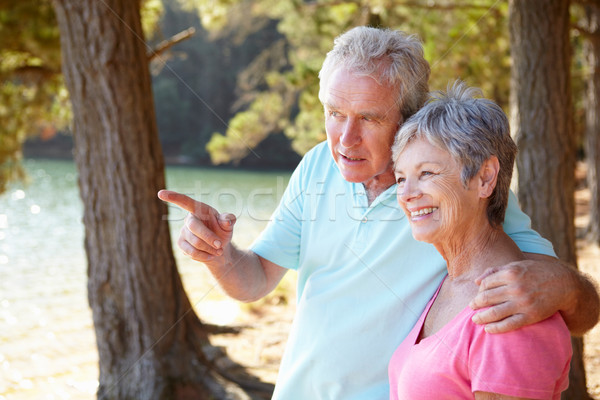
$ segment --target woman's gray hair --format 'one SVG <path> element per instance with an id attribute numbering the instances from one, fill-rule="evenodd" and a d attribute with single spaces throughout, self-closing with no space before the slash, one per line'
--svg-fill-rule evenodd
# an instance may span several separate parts
<path id="1" fill-rule="evenodd" d="M 494 227 L 500 226 L 504 220 L 513 168 L 517 147 L 511 137 L 508 119 L 502 109 L 491 100 L 475 97 L 483 95 L 480 89 L 467 86 L 464 82 L 458 81 L 448 85 L 447 93 L 439 92 L 433 93 L 428 103 L 407 121 L 402 126 L 396 136 L 392 151 L 392 157 L 394 164 L 408 143 L 417 138 L 423 138 L 433 145 L 449 152 L 462 165 L 461 180 L 465 186 L 477 174 L 484 162 L 492 156 L 497 156 L 500 166 L 496 186 L 489 200 L 487 211 L 488 219 Z"/>
<path id="2" fill-rule="evenodd" d="M 414 35 L 409 35 L 400 31 L 360 26 L 352 29 L 337 37 L 334 42 L 334 47 L 327 55 L 319 73 L 320 83 L 319 100 L 325 103 L 330 78 L 336 70 L 343 68 L 358 75 L 370 76 L 382 85 L 390 85 L 398 90 L 398 97 L 397 102 L 404 121 L 412 115 L 424 104 L 428 96 L 428 83 L 430 72 L 429 64 L 425 59 L 421 41 Z"/>

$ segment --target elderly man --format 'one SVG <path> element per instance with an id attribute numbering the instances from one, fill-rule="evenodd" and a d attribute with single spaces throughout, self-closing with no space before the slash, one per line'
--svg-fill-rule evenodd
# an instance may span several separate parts
<path id="1" fill-rule="evenodd" d="M 433 246 L 414 240 L 404 214 L 397 205 L 390 149 L 399 126 L 422 106 L 428 94 L 429 65 L 423 56 L 422 45 L 415 37 L 396 31 L 357 27 L 338 37 L 320 72 L 320 99 L 324 106 L 327 140 L 308 152 L 293 174 L 279 206 L 265 230 L 248 250 L 237 249 L 231 242 L 235 218 L 178 193 L 161 191 L 159 197 L 190 211 L 177 245 L 190 257 L 205 264 L 229 296 L 242 301 L 254 301 L 271 292 L 290 268 L 298 272 L 297 310 L 279 373 L 273 398 L 286 400 L 327 399 L 386 399 L 389 395 L 386 366 L 394 350 L 409 332 L 446 273 L 445 264 Z M 581 333 L 595 324 L 598 314 L 598 297 L 593 285 L 574 271 L 555 260 L 551 244 L 530 229 L 530 219 L 518 209 L 513 194 L 503 227 L 530 260 L 490 270 L 479 279 L 480 293 L 472 301 L 472 308 L 490 307 L 474 316 L 475 322 L 486 324 L 487 332 L 501 332 L 542 320 L 559 310 L 573 333 Z"/>

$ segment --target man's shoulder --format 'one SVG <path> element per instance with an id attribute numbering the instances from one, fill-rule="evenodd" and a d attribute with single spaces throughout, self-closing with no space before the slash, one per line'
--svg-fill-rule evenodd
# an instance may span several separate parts
<path id="1" fill-rule="evenodd" d="M 330 152 L 326 141 L 325 141 L 318 144 L 308 151 L 303 158 L 303 162 L 309 163 L 311 166 L 317 164 L 329 164 L 333 163 L 333 159 Z"/>
<path id="2" fill-rule="evenodd" d="M 294 173 L 290 182 L 297 187 L 297 190 L 301 190 L 308 193 L 324 193 L 327 191 L 347 191 L 348 182 L 344 180 L 337 166 L 334 161 L 328 146 L 326 142 L 321 142 L 306 153 Z"/>
<path id="3" fill-rule="evenodd" d="M 336 166 L 326 141 L 322 142 L 315 146 L 305 154 L 298 168 L 302 170 L 305 173 L 312 177 L 316 175 L 323 176 L 331 173 L 337 171 L 337 166 Z"/>

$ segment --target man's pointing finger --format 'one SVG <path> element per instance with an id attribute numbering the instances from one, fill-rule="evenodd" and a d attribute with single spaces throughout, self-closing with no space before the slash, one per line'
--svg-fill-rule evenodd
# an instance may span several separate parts
<path id="1" fill-rule="evenodd" d="M 188 196 L 180 193 L 168 190 L 160 190 L 158 193 L 158 197 L 162 200 L 173 204 L 178 206 L 183 209 L 193 214 L 197 215 L 196 213 L 197 211 L 202 212 L 201 207 L 201 203 L 196 201 Z"/>

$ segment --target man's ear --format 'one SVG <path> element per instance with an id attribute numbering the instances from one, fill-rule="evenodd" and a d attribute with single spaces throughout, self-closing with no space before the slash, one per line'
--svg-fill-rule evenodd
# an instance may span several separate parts
<path id="1" fill-rule="evenodd" d="M 499 171 L 499 162 L 496 156 L 492 156 L 485 161 L 482 165 L 478 174 L 478 180 L 479 178 L 478 186 L 479 194 L 480 198 L 486 198 L 490 197 L 497 183 L 497 179 Z"/>

